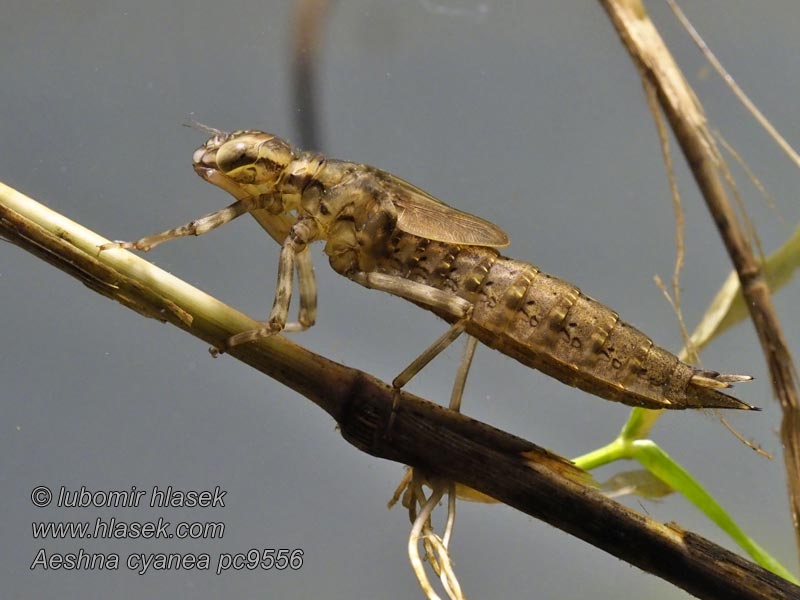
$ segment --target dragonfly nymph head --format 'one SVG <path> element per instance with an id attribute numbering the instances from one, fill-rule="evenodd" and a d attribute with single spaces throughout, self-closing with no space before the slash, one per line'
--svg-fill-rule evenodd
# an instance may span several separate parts
<path id="1" fill-rule="evenodd" d="M 255 186 L 261 189 L 262 193 L 268 193 L 276 186 L 285 170 L 295 157 L 289 144 L 275 135 L 259 131 L 238 131 L 228 134 L 217 134 L 196 150 L 193 156 L 193 165 L 198 174 L 206 178 L 205 172 L 210 169 L 218 172 L 237 183 L 247 187 Z"/>

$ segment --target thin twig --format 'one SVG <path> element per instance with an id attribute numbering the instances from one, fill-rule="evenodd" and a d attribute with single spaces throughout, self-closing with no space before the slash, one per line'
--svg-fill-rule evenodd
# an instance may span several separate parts
<path id="1" fill-rule="evenodd" d="M 685 222 L 680 195 L 676 182 L 669 143 L 668 131 L 658 105 L 657 93 L 650 80 L 644 79 L 642 81 L 647 103 L 656 125 L 673 204 L 675 223 L 675 239 L 676 255 L 671 282 L 672 296 L 669 295 L 658 277 L 656 282 L 659 286 L 671 305 L 678 321 L 689 362 L 697 365 L 699 357 L 696 350 L 691 344 L 690 337 L 682 314 L 680 280 L 680 274 L 684 264 L 685 254 Z"/>
<path id="2" fill-rule="evenodd" d="M 800 168 L 800 156 L 762 113 L 744 92 L 706 44 L 703 39 L 674 0 L 666 0 L 668 4 L 685 29 L 711 65 L 723 79 L 740 101 L 794 163 Z"/>

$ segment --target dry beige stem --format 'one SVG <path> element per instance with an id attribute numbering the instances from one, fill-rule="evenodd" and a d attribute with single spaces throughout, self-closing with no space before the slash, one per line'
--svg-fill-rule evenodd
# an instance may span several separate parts
<path id="1" fill-rule="evenodd" d="M 655 87 L 660 104 L 669 121 L 741 280 L 743 292 L 766 357 L 772 383 L 783 410 L 781 433 L 793 523 L 797 542 L 800 548 L 800 412 L 794 364 L 772 304 L 770 293 L 759 264 L 743 233 L 727 195 L 719 171 L 724 160 L 708 127 L 702 107 L 639 0 L 601 0 L 644 80 Z"/>

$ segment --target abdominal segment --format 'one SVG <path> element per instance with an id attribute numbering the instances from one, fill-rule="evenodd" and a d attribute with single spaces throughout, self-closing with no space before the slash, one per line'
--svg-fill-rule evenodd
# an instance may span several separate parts
<path id="1" fill-rule="evenodd" d="M 714 408 L 750 408 L 719 390 L 695 384 L 692 377 L 702 372 L 683 362 L 675 355 L 656 345 L 643 333 L 622 321 L 614 311 L 584 294 L 574 285 L 540 271 L 535 266 L 501 257 L 495 262 L 481 285 L 467 332 L 504 353 L 563 382 L 604 398 L 631 405 L 655 409 Z"/>

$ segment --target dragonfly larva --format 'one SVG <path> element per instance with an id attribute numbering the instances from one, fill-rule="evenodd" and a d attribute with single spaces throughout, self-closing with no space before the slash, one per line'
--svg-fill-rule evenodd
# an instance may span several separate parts
<path id="1" fill-rule="evenodd" d="M 654 409 L 716 408 L 753 409 L 719 390 L 751 377 L 702 370 L 685 363 L 624 322 L 611 309 L 582 293 L 578 288 L 527 263 L 502 256 L 496 248 L 508 245 L 507 235 L 494 224 L 444 204 L 404 180 L 373 167 L 296 150 L 277 136 L 259 131 L 238 131 L 228 134 L 214 130 L 215 135 L 193 154 L 194 169 L 200 176 L 235 196 L 234 204 L 177 228 L 133 242 L 117 242 L 103 246 L 148 250 L 171 238 L 202 234 L 250 211 L 281 245 L 275 301 L 268 320 L 261 329 L 239 333 L 228 340 L 228 347 L 286 330 L 300 330 L 313 325 L 316 308 L 316 289 L 307 246 L 316 240 L 326 240 L 325 251 L 334 270 L 359 284 L 405 298 L 451 322 L 451 329 L 394 381 L 398 388 L 463 332 L 492 347 L 565 383 L 609 400 Z M 299 279 L 300 309 L 298 323 L 286 323 L 295 269 Z"/>

